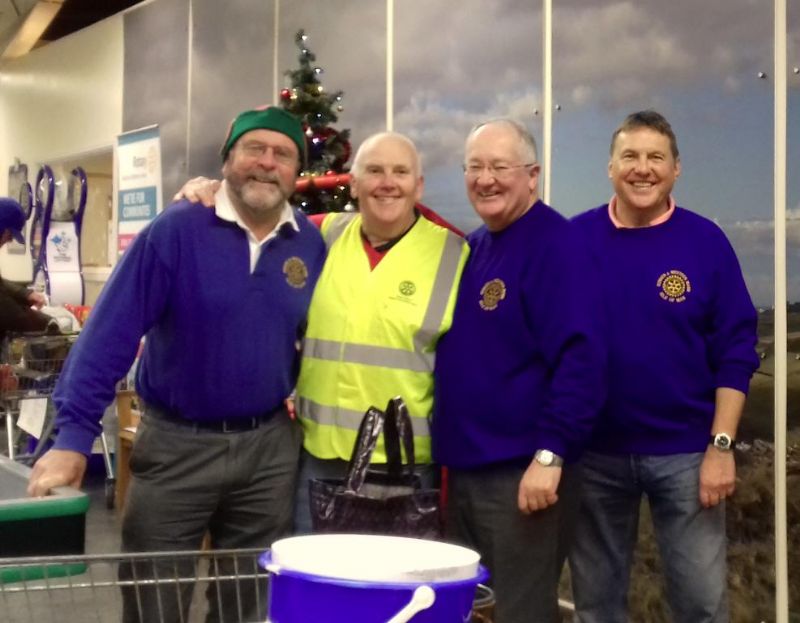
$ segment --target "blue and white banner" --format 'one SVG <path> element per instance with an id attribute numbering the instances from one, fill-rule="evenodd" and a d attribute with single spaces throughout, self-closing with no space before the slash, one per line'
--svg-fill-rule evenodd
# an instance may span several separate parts
<path id="1" fill-rule="evenodd" d="M 119 255 L 128 247 L 135 237 L 161 210 L 161 163 L 159 130 L 157 126 L 151 126 L 118 135 L 115 157 L 117 177 L 117 247 Z"/>

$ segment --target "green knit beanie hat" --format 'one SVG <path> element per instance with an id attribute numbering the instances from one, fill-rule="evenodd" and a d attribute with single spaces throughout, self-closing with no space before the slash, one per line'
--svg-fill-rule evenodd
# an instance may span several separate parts
<path id="1" fill-rule="evenodd" d="M 257 108 L 240 113 L 232 122 L 221 150 L 221 154 L 224 162 L 230 150 L 239 138 L 247 132 L 258 129 L 265 129 L 283 133 L 295 143 L 298 149 L 300 162 L 305 162 L 305 138 L 300 121 L 292 114 L 281 108 L 272 106 Z"/>

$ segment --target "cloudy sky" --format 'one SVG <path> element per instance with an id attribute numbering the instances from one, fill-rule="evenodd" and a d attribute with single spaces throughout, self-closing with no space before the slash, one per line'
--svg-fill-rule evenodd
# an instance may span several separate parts
<path id="1" fill-rule="evenodd" d="M 669 117 L 678 137 L 684 172 L 675 189 L 677 203 L 718 221 L 738 251 L 755 303 L 768 306 L 772 298 L 773 200 L 773 24 L 772 3 L 760 0 L 638 0 L 634 1 L 554 0 L 554 103 L 561 108 L 554 113 L 552 204 L 568 216 L 605 202 L 611 193 L 606 171 L 609 137 L 626 113 L 651 106 Z M 465 198 L 461 168 L 464 137 L 472 124 L 489 116 L 511 115 L 527 123 L 537 138 L 541 139 L 541 14 L 536 2 L 528 0 L 398 0 L 395 4 L 395 129 L 407 133 L 416 141 L 424 158 L 427 203 L 468 230 L 478 224 Z M 354 144 L 385 125 L 386 14 L 384 0 L 297 0 L 281 3 L 279 67 L 294 68 L 297 54 L 290 33 L 304 27 L 327 88 L 345 90 L 344 110 L 337 127 L 351 127 Z M 800 168 L 800 75 L 792 71 L 800 65 L 800 1 L 790 0 L 789 106 L 790 128 L 789 238 L 790 299 L 800 301 L 800 176 L 790 174 Z"/>

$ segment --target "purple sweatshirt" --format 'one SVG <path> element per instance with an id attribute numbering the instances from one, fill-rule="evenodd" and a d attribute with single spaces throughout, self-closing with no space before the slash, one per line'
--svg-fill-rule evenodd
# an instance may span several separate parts
<path id="1" fill-rule="evenodd" d="M 89 453 L 105 408 L 114 398 L 115 383 L 129 371 L 143 334 L 147 337 L 137 377 L 137 391 L 146 403 L 194 421 L 261 416 L 278 407 L 293 389 L 296 378 L 298 354 L 295 345 L 304 324 L 311 294 L 324 260 L 325 250 L 320 233 L 300 212 L 295 212 L 299 232 L 284 224 L 277 236 L 265 245 L 252 274 L 246 232 L 234 223 L 219 219 L 213 210 L 183 201 L 162 213 L 136 237 L 109 279 L 82 334 L 71 351 L 54 393 L 59 433 L 54 447 Z"/>
<path id="2" fill-rule="evenodd" d="M 511 462 L 527 465 L 537 449 L 549 449 L 571 461 L 581 452 L 605 394 L 605 353 L 591 317 L 597 307 L 593 294 L 596 281 L 589 274 L 580 249 L 574 243 L 570 223 L 544 203 L 536 202 L 527 213 L 501 232 L 493 233 L 482 227 L 467 237 L 472 251 L 463 274 L 451 328 L 437 346 L 435 373 L 435 398 L 432 432 L 434 459 L 444 465 L 466 469 Z"/>
<path id="3" fill-rule="evenodd" d="M 750 378 L 760 364 L 755 351 L 757 339 L 757 315 L 747 291 L 735 253 L 720 228 L 711 221 L 679 207 L 667 222 L 647 228 L 616 229 L 609 220 L 607 204 L 576 217 L 574 223 L 599 271 L 604 295 L 609 354 L 609 396 L 589 446 L 592 450 L 611 453 L 662 454 L 705 451 L 714 413 L 716 388 L 725 387 L 747 392 Z"/>

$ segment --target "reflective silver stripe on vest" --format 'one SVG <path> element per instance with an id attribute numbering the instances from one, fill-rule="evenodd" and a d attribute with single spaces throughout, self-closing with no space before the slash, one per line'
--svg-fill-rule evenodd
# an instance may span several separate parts
<path id="1" fill-rule="evenodd" d="M 297 401 L 298 414 L 303 417 L 322 425 L 331 425 L 346 429 L 357 431 L 364 416 L 364 412 L 338 407 L 323 405 L 304 397 L 298 396 Z M 430 431 L 427 418 L 417 417 L 411 417 L 413 433 L 415 437 L 430 437 Z"/>
<path id="2" fill-rule="evenodd" d="M 303 349 L 303 355 L 323 360 L 334 361 L 342 361 L 359 364 L 384 367 L 426 373 L 432 371 L 435 360 L 433 353 L 416 352 L 388 347 L 350 343 L 306 337 Z"/>
<path id="3" fill-rule="evenodd" d="M 326 231 L 323 237 L 327 249 L 330 249 L 334 243 L 342 234 L 349 223 L 356 217 L 357 213 L 353 212 L 354 213 L 342 213 L 336 214 L 332 217 L 332 222 Z"/>
<path id="4" fill-rule="evenodd" d="M 417 352 L 422 353 L 424 347 L 428 346 L 437 334 L 444 318 L 449 298 L 451 294 L 458 270 L 464 239 L 447 229 L 447 235 L 437 273 L 433 285 L 431 297 L 421 326 L 414 339 L 414 345 Z"/>

